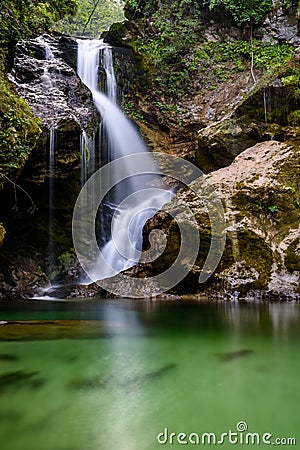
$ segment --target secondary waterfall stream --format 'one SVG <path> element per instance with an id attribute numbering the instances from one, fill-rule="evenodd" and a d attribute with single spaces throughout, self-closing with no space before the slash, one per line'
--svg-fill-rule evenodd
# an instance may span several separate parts
<path id="1" fill-rule="evenodd" d="M 89 273 L 89 281 L 95 281 L 113 276 L 121 271 L 133 266 L 139 261 L 142 247 L 142 231 L 146 221 L 150 218 L 166 203 L 171 199 L 173 193 L 166 188 L 153 190 L 150 194 L 145 191 L 146 187 L 151 187 L 151 175 L 133 176 L 137 168 L 131 164 L 126 166 L 126 180 L 113 187 L 107 200 L 107 206 L 112 212 L 110 217 L 101 217 L 100 221 L 111 219 L 110 233 L 101 249 L 101 258 L 96 258 Z M 92 93 L 95 104 L 102 118 L 101 133 L 105 135 L 105 145 L 102 145 L 100 160 L 108 162 L 133 154 L 144 153 L 147 160 L 150 174 L 153 165 L 152 157 L 146 146 L 141 139 L 137 130 L 116 104 L 117 100 L 117 84 L 113 67 L 113 57 L 112 48 L 99 40 L 78 40 L 78 74 Z M 106 76 L 106 95 L 98 89 L 98 73 L 100 61 L 100 50 L 103 54 L 102 63 Z M 147 172 L 147 167 L 143 167 L 143 172 Z M 118 207 L 122 202 L 122 207 Z"/>

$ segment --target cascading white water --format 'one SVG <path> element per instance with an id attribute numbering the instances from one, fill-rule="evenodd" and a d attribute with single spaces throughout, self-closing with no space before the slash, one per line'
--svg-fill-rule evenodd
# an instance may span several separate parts
<path id="1" fill-rule="evenodd" d="M 132 163 L 126 167 L 127 178 L 120 186 L 116 186 L 113 190 L 113 194 L 109 199 L 114 210 L 122 203 L 121 207 L 113 217 L 111 227 L 111 236 L 101 250 L 103 256 L 107 264 L 103 264 L 103 259 L 94 261 L 92 269 L 89 274 L 93 281 L 110 277 L 121 271 L 133 266 L 139 261 L 142 244 L 142 231 L 146 221 L 150 218 L 166 203 L 171 200 L 172 194 L 169 190 L 158 190 L 147 195 L 144 190 L 149 185 L 150 179 L 148 175 L 138 176 L 132 176 L 136 171 L 137 167 L 132 167 Z M 97 40 L 78 40 L 78 73 L 82 80 L 92 92 L 95 104 L 102 117 L 102 125 L 106 138 L 106 146 L 104 160 L 108 162 L 126 156 L 139 153 L 145 153 L 150 174 L 153 165 L 152 157 L 135 128 L 129 120 L 121 111 L 116 104 L 117 98 L 117 85 L 113 67 L 112 49 L 101 41 Z M 98 84 L 99 52 L 101 48 L 103 52 L 103 67 L 106 73 L 107 95 L 99 91 Z M 147 172 L 147 167 L 143 166 L 143 172 Z M 131 195 L 141 191 L 142 195 Z M 129 235 L 129 240 L 124 238 Z"/>
<path id="2" fill-rule="evenodd" d="M 117 83 L 114 71 L 113 63 L 113 59 L 112 48 L 110 47 L 105 47 L 103 50 L 103 56 L 102 60 L 104 69 L 106 74 L 107 86 L 107 95 L 109 98 L 113 103 L 117 103 Z"/>
<path id="3" fill-rule="evenodd" d="M 48 160 L 49 166 L 49 244 L 50 266 L 51 264 L 51 260 L 54 253 L 53 244 L 53 237 L 52 239 L 53 234 L 54 214 L 54 193 L 55 161 L 55 140 L 56 136 L 55 132 L 55 128 L 51 128 L 49 134 L 49 162 Z"/>
<path id="4" fill-rule="evenodd" d="M 43 36 L 39 36 L 37 39 L 43 46 L 45 50 L 45 58 L 46 60 L 50 60 L 54 59 L 54 55 L 50 46 L 43 38 Z"/>
<path id="5" fill-rule="evenodd" d="M 269 123 L 268 122 L 267 105 L 267 98 L 266 89 L 264 86 L 263 92 L 263 96 L 264 112 L 264 116 L 265 124 Z"/>

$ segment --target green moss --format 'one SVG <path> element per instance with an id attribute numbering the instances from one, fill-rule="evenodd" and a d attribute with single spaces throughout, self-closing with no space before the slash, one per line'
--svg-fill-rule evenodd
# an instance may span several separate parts
<path id="1" fill-rule="evenodd" d="M 296 126 L 300 126 L 300 110 L 296 110 L 294 111 L 293 111 L 289 114 L 288 119 L 289 125 L 296 127 Z"/>
<path id="2" fill-rule="evenodd" d="M 6 232 L 6 231 L 2 224 L 0 222 L 0 246 L 2 245 Z"/>
<path id="3" fill-rule="evenodd" d="M 137 111 L 133 102 L 133 101 L 125 99 L 125 101 L 123 107 L 124 112 L 134 120 L 140 122 L 145 122 L 145 119 L 143 115 L 138 111 Z"/>
<path id="4" fill-rule="evenodd" d="M 272 251 L 270 247 L 266 244 L 264 240 L 252 231 L 242 231 L 237 234 L 239 249 L 239 255 L 241 261 L 245 261 L 246 265 L 250 268 L 254 268 L 259 274 L 258 278 L 255 282 L 251 283 L 251 286 L 247 285 L 247 289 L 265 289 L 270 278 L 271 271 L 272 265 Z"/>
<path id="5" fill-rule="evenodd" d="M 278 163 L 274 165 L 278 171 L 277 178 L 278 182 L 290 188 L 290 193 L 292 194 L 292 198 L 286 200 L 289 202 L 290 207 L 300 208 L 300 183 L 299 177 L 300 169 L 299 137 L 293 142 L 288 143 L 291 147 L 291 156 L 285 160 L 284 165 Z"/>
<path id="6" fill-rule="evenodd" d="M 239 191 L 233 196 L 232 201 L 233 205 L 241 212 L 241 216 L 247 216 L 253 221 L 253 217 L 260 223 L 261 229 L 267 233 L 270 227 L 274 228 L 279 236 L 283 236 L 293 227 L 299 223 L 299 195 L 294 188 L 286 185 L 275 184 L 267 188 L 263 187 L 261 188 L 249 189 L 249 187 L 241 183 L 239 187 Z M 293 175 L 296 179 L 296 174 Z"/>
<path id="7" fill-rule="evenodd" d="M 296 271 L 300 272 L 300 238 L 297 238 L 295 241 L 290 244 L 286 251 L 285 264 L 286 267 L 289 272 L 293 272 Z"/>
<path id="8" fill-rule="evenodd" d="M 18 173 L 23 167 L 31 151 L 34 147 L 41 132 L 40 126 L 42 122 L 32 112 L 30 108 L 23 99 L 19 98 L 15 92 L 12 85 L 5 79 L 4 75 L 0 75 L 0 169 L 5 174 Z"/>

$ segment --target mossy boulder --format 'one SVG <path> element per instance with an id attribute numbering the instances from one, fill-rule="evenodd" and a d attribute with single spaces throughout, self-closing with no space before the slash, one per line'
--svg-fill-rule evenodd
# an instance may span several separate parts
<path id="1" fill-rule="evenodd" d="M 162 229 L 169 241 L 164 252 L 158 259 L 151 263 L 139 265 L 140 273 L 147 272 L 147 276 L 160 273 L 170 267 L 178 254 L 181 243 L 178 225 L 172 215 L 179 201 L 191 209 L 199 230 L 201 243 L 197 259 L 187 278 L 176 288 L 174 292 L 208 292 L 215 291 L 222 295 L 252 296 L 275 295 L 295 296 L 300 277 L 299 267 L 300 261 L 299 243 L 300 235 L 299 227 L 300 209 L 300 186 L 299 179 L 300 167 L 299 146 L 273 141 L 269 141 L 255 145 L 237 156 L 231 166 L 223 168 L 197 180 L 192 183 L 193 193 L 187 188 L 178 192 L 173 201 L 167 205 L 148 222 L 144 230 L 146 235 L 156 228 Z M 202 287 L 198 283 L 198 278 L 206 259 L 211 242 L 211 228 L 206 206 L 203 203 L 203 184 L 213 187 L 223 205 L 226 222 L 225 228 L 227 239 L 224 251 L 220 262 L 212 277 Z M 184 208 L 178 222 L 190 221 L 188 211 L 185 215 Z M 147 248 L 147 239 L 145 235 L 145 248 Z"/>
<path id="2" fill-rule="evenodd" d="M 285 263 L 286 266 L 289 272 L 294 273 L 292 272 L 296 272 L 300 273 L 300 238 L 298 237 L 294 240 L 293 240 L 286 250 Z"/>
<path id="3" fill-rule="evenodd" d="M 0 183 L 4 181 L 3 176 L 1 180 L 1 174 L 14 178 L 20 173 L 24 166 L 41 133 L 41 122 L 39 118 L 34 115 L 31 109 L 23 99 L 18 97 L 14 87 L 7 79 L 4 74 L 0 74 L 0 114 L 1 118 L 0 135 Z"/>
<path id="4" fill-rule="evenodd" d="M 259 136 L 255 123 L 246 123 L 242 120 L 232 118 L 222 120 L 211 125 L 200 131 L 198 135 L 198 149 L 196 155 L 196 159 L 201 169 L 206 173 L 228 165 L 233 161 L 236 156 L 246 149 L 254 145 L 259 140 Z"/>

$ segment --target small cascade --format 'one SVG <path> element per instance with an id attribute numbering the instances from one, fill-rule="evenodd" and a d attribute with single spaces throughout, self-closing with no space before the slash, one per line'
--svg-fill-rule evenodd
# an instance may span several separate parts
<path id="1" fill-rule="evenodd" d="M 268 124 L 267 109 L 267 98 L 266 87 L 264 87 L 263 92 L 263 96 L 264 112 L 264 120 L 266 125 Z"/>
<path id="2" fill-rule="evenodd" d="M 42 45 L 44 47 L 45 51 L 45 58 L 46 60 L 50 60 L 54 59 L 54 55 L 50 46 L 43 38 L 44 37 L 40 36 L 37 39 Z"/>
<path id="3" fill-rule="evenodd" d="M 95 281 L 113 276 L 119 272 L 135 265 L 140 259 L 142 244 L 142 231 L 146 221 L 150 218 L 166 203 L 171 200 L 172 193 L 166 189 L 151 190 L 152 194 L 147 194 L 145 189 L 151 186 L 152 176 L 148 175 L 133 176 L 137 168 L 123 162 L 127 176 L 125 180 L 113 188 L 105 200 L 105 207 L 109 214 L 100 216 L 100 233 L 107 228 L 105 221 L 111 221 L 109 234 L 100 236 L 101 247 L 101 255 L 99 260 L 94 261 L 90 274 L 91 280 Z M 78 40 L 78 74 L 86 85 L 92 91 L 94 102 L 102 118 L 100 134 L 101 138 L 101 160 L 105 163 L 133 154 L 144 153 L 146 158 L 146 167 L 143 167 L 143 172 L 152 171 L 153 165 L 152 157 L 132 123 L 122 112 L 117 105 L 117 84 L 114 72 L 112 48 L 99 40 Z M 106 75 L 106 95 L 98 89 L 98 70 L 101 62 Z M 114 214 L 120 204 L 117 214 Z"/>
<path id="4" fill-rule="evenodd" d="M 102 52 L 102 56 L 101 60 L 105 71 L 106 77 L 107 90 L 106 91 L 109 98 L 113 103 L 117 103 L 117 85 L 113 64 L 113 59 L 112 48 L 110 47 L 105 47 Z"/>
<path id="5" fill-rule="evenodd" d="M 50 269 L 51 267 L 51 263 L 54 258 L 54 247 L 53 238 L 54 216 L 55 194 L 55 148 L 56 132 L 55 128 L 51 128 L 49 134 L 49 182 L 49 241 L 49 249 Z"/>
<path id="6" fill-rule="evenodd" d="M 89 137 L 83 129 L 81 136 L 80 144 L 81 166 L 81 185 L 83 186 L 89 177 L 94 173 L 96 164 L 95 155 L 95 136 Z"/>

